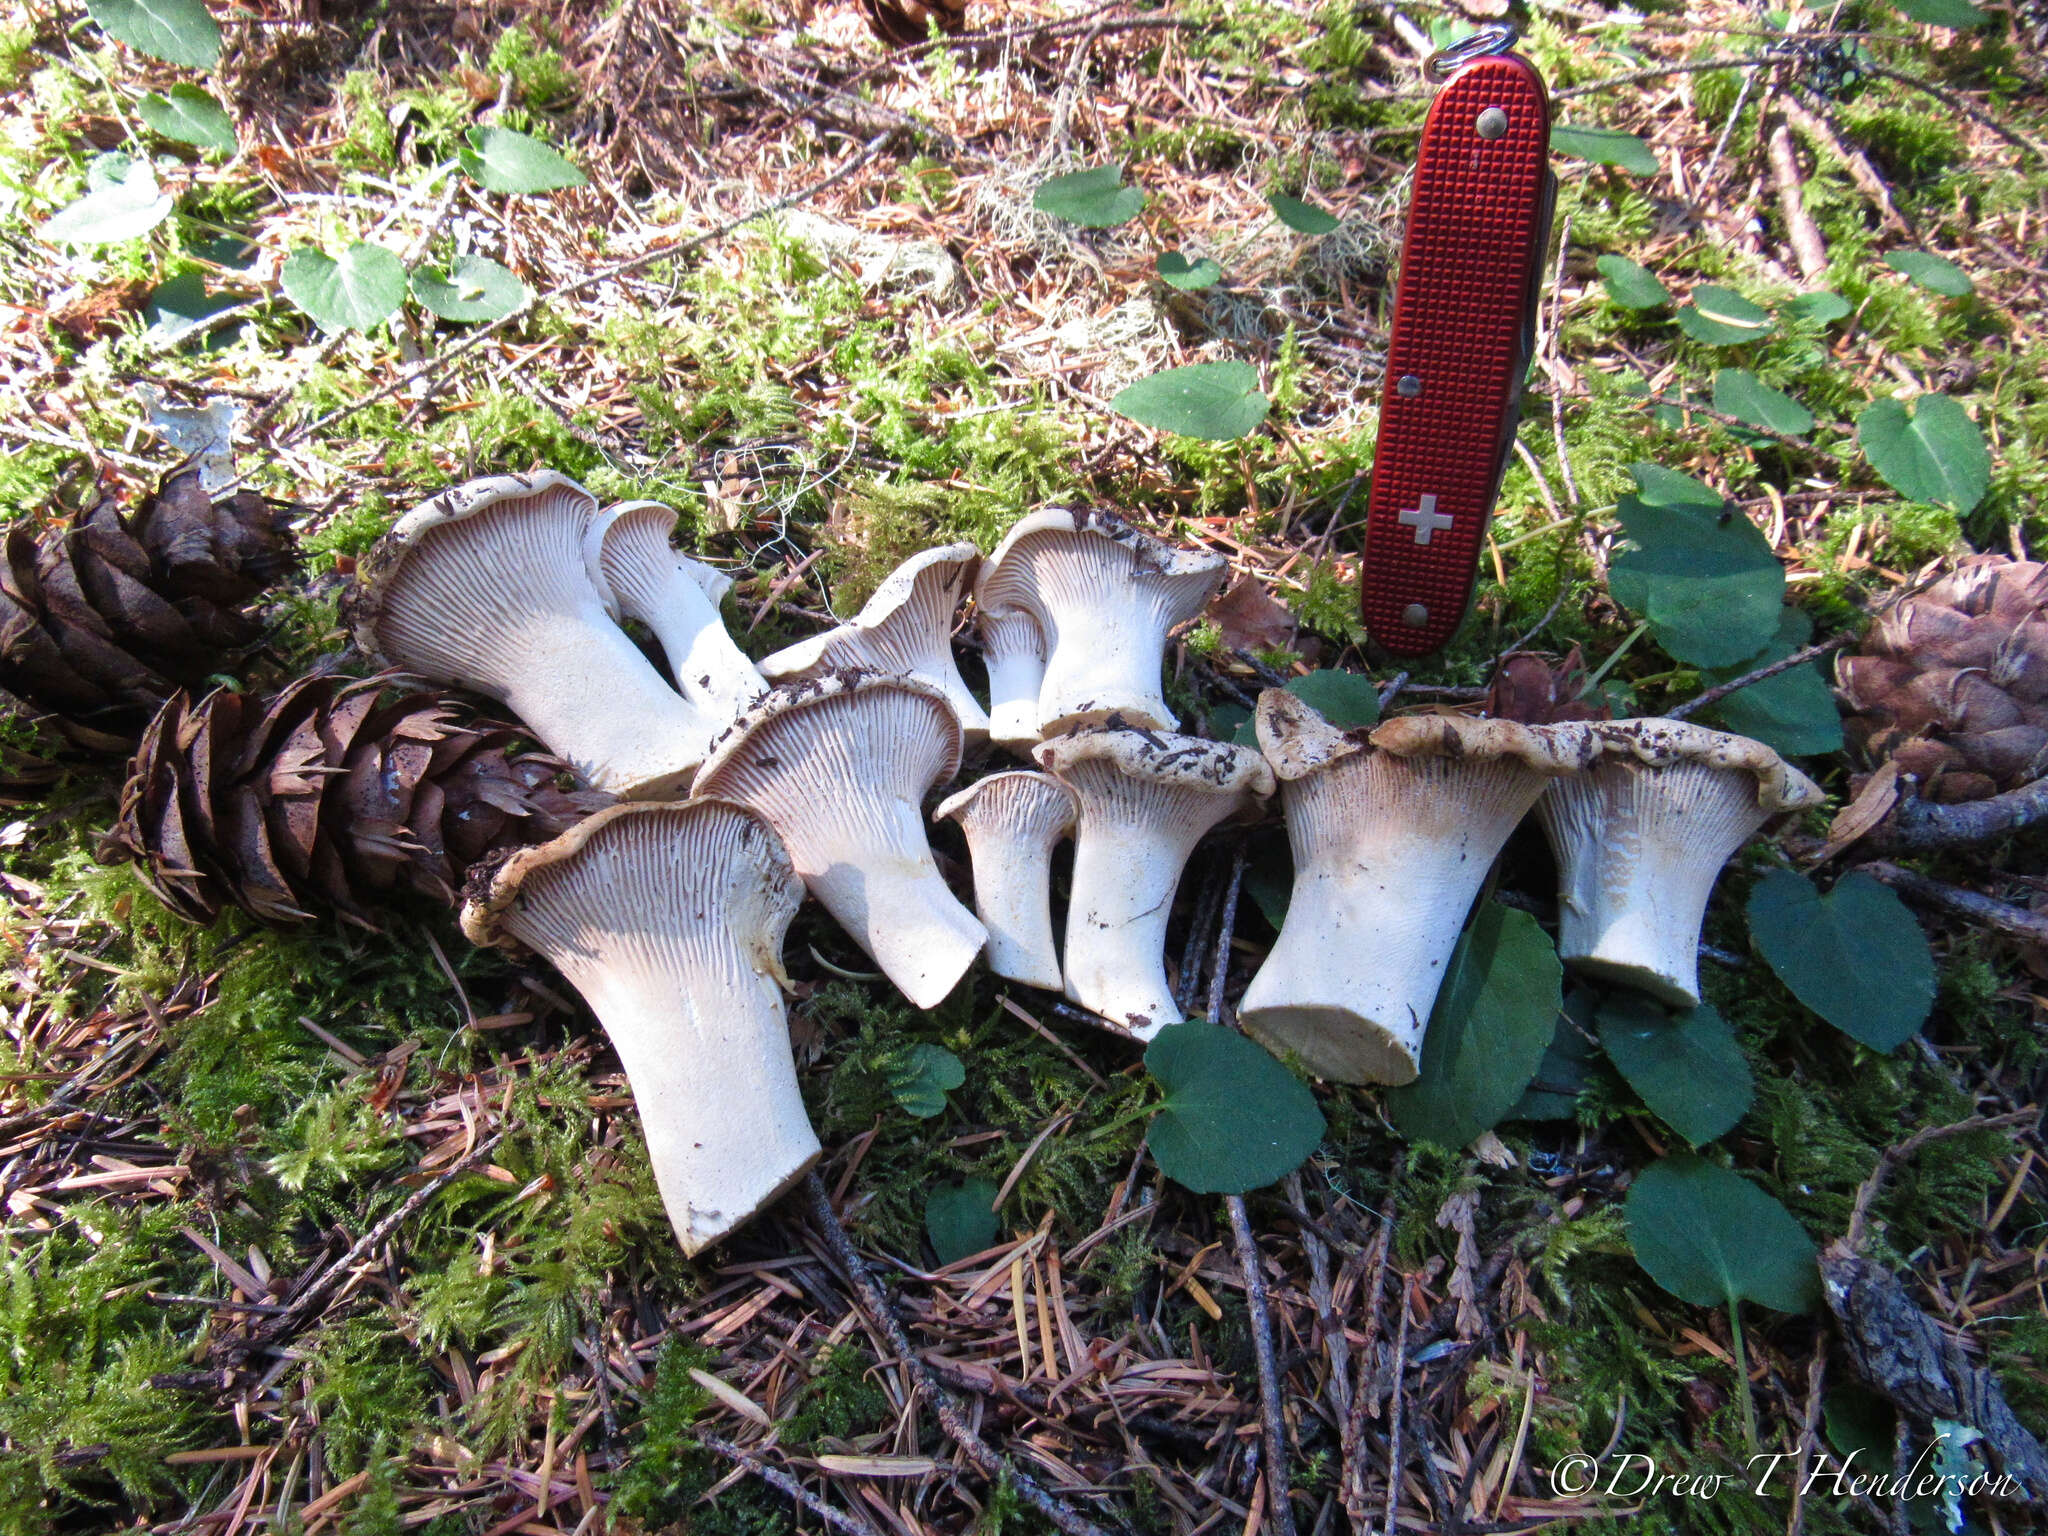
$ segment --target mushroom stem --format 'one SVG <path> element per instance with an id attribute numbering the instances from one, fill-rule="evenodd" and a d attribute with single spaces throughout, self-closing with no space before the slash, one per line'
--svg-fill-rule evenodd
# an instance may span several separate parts
<path id="1" fill-rule="evenodd" d="M 942 1002 L 982 949 L 988 935 L 982 926 L 954 896 L 935 866 L 917 804 L 897 800 L 856 825 L 836 818 L 830 825 L 833 835 L 806 838 L 801 872 L 811 892 L 915 1006 L 930 1009 Z"/>
<path id="2" fill-rule="evenodd" d="M 1061 990 L 1061 969 L 1054 944 L 1050 898 L 1051 859 L 1054 848 L 1072 830 L 1078 810 L 1073 793 L 1049 774 L 1017 771 L 986 776 L 942 803 L 933 816 L 958 821 L 968 841 L 973 868 L 976 915 L 988 934 L 987 957 L 990 970 L 998 976 L 1048 991 Z"/>
<path id="3" fill-rule="evenodd" d="M 1039 728 L 1039 703 L 1046 667 L 1044 641 L 1036 621 L 1027 613 L 1016 609 L 995 613 L 982 613 L 978 619 L 990 689 L 989 736 L 996 744 L 1024 753 L 1042 737 Z"/>

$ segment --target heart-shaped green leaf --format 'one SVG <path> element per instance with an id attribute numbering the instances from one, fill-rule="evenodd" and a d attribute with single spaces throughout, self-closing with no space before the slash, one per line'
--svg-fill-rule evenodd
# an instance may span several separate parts
<path id="1" fill-rule="evenodd" d="M 1114 410 L 1144 425 L 1190 437 L 1219 441 L 1240 438 L 1255 429 L 1268 413 L 1270 403 L 1260 390 L 1257 369 L 1248 363 L 1228 361 L 1180 366 L 1135 381 L 1119 391 L 1109 402 Z"/>
<path id="2" fill-rule="evenodd" d="M 1143 191 L 1123 184 L 1121 166 L 1106 165 L 1055 176 L 1039 186 L 1033 197 L 1033 207 L 1038 211 L 1084 227 L 1106 228 L 1119 226 L 1137 217 L 1147 202 Z"/>
<path id="3" fill-rule="evenodd" d="M 1714 345 L 1736 345 L 1759 339 L 1773 330 L 1770 314 L 1732 290 L 1714 285 L 1702 284 L 1694 287 L 1687 303 L 1677 312 L 1681 329 L 1695 340 Z"/>
<path id="4" fill-rule="evenodd" d="M 1728 368 L 1716 371 L 1713 386 L 1713 403 L 1716 410 L 1753 426 L 1791 436 L 1802 436 L 1811 431 L 1815 423 L 1813 414 L 1788 394 L 1766 385 L 1748 370 Z"/>
<path id="5" fill-rule="evenodd" d="M 1788 320 L 1825 326 L 1843 318 L 1852 312 L 1852 306 L 1840 295 L 1828 290 L 1818 290 L 1793 296 L 1778 305 L 1778 313 Z"/>
<path id="6" fill-rule="evenodd" d="M 1944 506 L 1963 515 L 1973 510 L 1989 488 L 1991 460 L 1983 435 L 1961 404 L 1945 394 L 1919 396 L 1911 408 L 1896 399 L 1875 400 L 1857 420 L 1857 438 L 1864 455 L 1888 485 L 1910 500 Z"/>
<path id="7" fill-rule="evenodd" d="M 1754 1079 L 1731 1028 L 1712 1006 L 1703 1005 L 1675 1016 L 1650 999 L 1618 994 L 1599 1008 L 1599 1038 L 1611 1061 L 1651 1110 L 1694 1146 L 1702 1145 L 1729 1131 L 1749 1108 L 1754 1096 Z"/>
<path id="8" fill-rule="evenodd" d="M 1347 730 L 1374 725 L 1379 721 L 1378 689 L 1365 674 L 1329 669 L 1317 669 L 1305 675 L 1293 677 L 1285 685 L 1285 689 L 1317 711 L 1335 728 Z"/>
<path id="9" fill-rule="evenodd" d="M 1783 568 L 1761 532 L 1738 510 L 1697 505 L 1661 505 L 1639 496 L 1627 496 L 1618 504 L 1618 516 L 1633 547 L 1615 556 L 1610 566 L 1610 589 L 1616 600 L 1648 621 L 1659 644 L 1676 660 L 1703 666 L 1724 666 L 1754 655 L 1777 634 L 1785 580 Z"/>
<path id="10" fill-rule="evenodd" d="M 1154 1159 L 1169 1178 L 1196 1193 L 1239 1194 L 1272 1184 L 1301 1165 L 1324 1135 L 1325 1122 L 1312 1093 L 1271 1055 L 1242 1034 L 1204 1021 L 1195 1020 L 1163 1028 L 1147 1046 L 1144 1065 L 1165 1091 L 1165 1101 L 1149 1126 L 1148 1141 Z"/>
<path id="11" fill-rule="evenodd" d="M 926 1232 L 941 1265 L 946 1265 L 993 1246 L 999 1230 L 998 1217 L 992 1206 L 999 1187 L 987 1179 L 971 1177 L 960 1183 L 937 1186 L 928 1196 L 925 1217 Z"/>
<path id="12" fill-rule="evenodd" d="M 1810 880 L 1782 868 L 1767 871 L 1751 892 L 1746 911 L 1752 942 L 1772 970 L 1802 1004 L 1861 1043 L 1881 1051 L 1893 1050 L 1917 1032 L 1932 1006 L 1938 978 L 1930 946 L 1916 919 L 1894 893 L 1870 876 L 1852 870 L 1824 896 Z"/>
<path id="13" fill-rule="evenodd" d="M 929 1119 L 944 1113 L 947 1092 L 965 1083 L 965 1067 L 954 1053 L 942 1046 L 927 1042 L 915 1042 L 898 1049 L 884 1067 L 892 1095 L 901 1108 L 916 1118 Z"/>
<path id="14" fill-rule="evenodd" d="M 506 194 L 531 194 L 586 185 L 586 177 L 570 160 L 537 138 L 505 128 L 480 126 L 468 129 L 465 146 L 457 150 L 463 172 L 486 190 Z"/>
<path id="15" fill-rule="evenodd" d="M 1669 304 L 1671 296 L 1665 285 L 1645 267 L 1625 257 L 1611 253 L 1600 256 L 1596 264 L 1608 296 L 1618 306 L 1638 310 L 1656 308 Z"/>
<path id="16" fill-rule="evenodd" d="M 146 55 L 169 63 L 203 71 L 214 68 L 221 50 L 221 32 L 202 0 L 87 0 L 88 14 L 109 35 Z"/>
<path id="17" fill-rule="evenodd" d="M 1181 251 L 1169 251 L 1158 256 L 1155 261 L 1155 269 L 1162 280 L 1178 290 L 1193 291 L 1212 286 L 1222 278 L 1222 268 L 1212 259 L 1204 257 L 1191 261 Z"/>
<path id="18" fill-rule="evenodd" d="M 1643 139 L 1623 131 L 1583 125 L 1556 125 L 1551 129 L 1550 146 L 1557 153 L 1615 167 L 1638 175 L 1655 176 L 1661 168 L 1654 152 Z"/>
<path id="19" fill-rule="evenodd" d="M 1637 496 L 1640 501 L 1654 507 L 1695 509 L 1717 517 L 1727 509 L 1728 503 L 1723 494 L 1694 477 L 1652 462 L 1637 462 L 1628 466 L 1628 472 L 1637 487 Z"/>
<path id="20" fill-rule="evenodd" d="M 160 189 L 153 169 L 148 160 L 107 157 L 104 169 L 96 162 L 92 190 L 45 221 L 36 232 L 47 243 L 76 247 L 92 247 L 141 237 L 159 225 L 171 213 L 173 197 Z"/>
<path id="21" fill-rule="evenodd" d="M 384 247 L 359 241 L 336 259 L 310 247 L 292 251 L 282 266 L 280 281 L 286 295 L 326 331 L 369 330 L 398 311 L 407 292 L 407 276 L 398 256 Z"/>
<path id="22" fill-rule="evenodd" d="M 1782 1204 L 1740 1174 L 1690 1155 L 1665 1158 L 1639 1173 L 1625 1201 L 1629 1237 L 1639 1263 L 1661 1287 L 1685 1301 L 1702 1306 L 1728 1305 L 1745 1299 L 1789 1314 L 1810 1310 L 1819 1300 L 1819 1278 L 1813 1242 Z"/>
<path id="23" fill-rule="evenodd" d="M 199 271 L 189 271 L 167 280 L 154 289 L 145 305 L 144 316 L 149 328 L 145 334 L 148 341 L 161 346 L 177 345 L 201 327 L 207 319 L 243 301 L 248 295 L 231 292 L 209 294 Z"/>
<path id="24" fill-rule="evenodd" d="M 1301 200 L 1283 194 L 1273 193 L 1268 195 L 1267 200 L 1276 218 L 1289 229 L 1310 236 L 1320 236 L 1331 232 L 1339 227 L 1340 221 L 1336 216 Z"/>
<path id="25" fill-rule="evenodd" d="M 1926 251 L 1906 250 L 1888 253 L 1885 258 L 1886 264 L 1906 276 L 1917 285 L 1945 296 L 1964 297 L 1975 291 L 1973 281 L 1961 267 L 1943 257 Z"/>
<path id="26" fill-rule="evenodd" d="M 445 272 L 423 267 L 411 273 L 411 291 L 425 309 L 442 319 L 457 322 L 495 321 L 513 312 L 528 299 L 528 290 L 516 275 L 498 263 L 476 254 L 461 255 Z"/>
<path id="27" fill-rule="evenodd" d="M 1919 23 L 1951 29 L 1965 29 L 1980 26 L 1990 19 L 1989 13 L 1966 0 L 1896 0 L 1897 8 L 1910 19 Z"/>
<path id="28" fill-rule="evenodd" d="M 157 133 L 172 140 L 231 155 L 237 150 L 237 137 L 233 120 L 222 106 L 206 91 L 189 83 L 177 83 L 164 94 L 151 92 L 139 101 L 137 111 L 145 123 Z"/>
<path id="29" fill-rule="evenodd" d="M 1458 1150 L 1506 1118 L 1528 1087 L 1552 1039 L 1560 1010 L 1562 969 L 1551 940 L 1529 913 L 1482 900 L 1447 967 L 1425 1038 L 1417 1079 L 1386 1091 L 1384 1101 L 1389 1118 L 1404 1135 Z"/>
<path id="30" fill-rule="evenodd" d="M 1728 731 L 1758 740 L 1787 757 L 1839 752 L 1845 744 L 1840 714 L 1819 662 L 1814 660 L 1745 686 L 1713 706 L 1715 721 Z M 1718 686 L 1788 656 L 1811 641 L 1812 621 L 1803 610 L 1790 606 L 1782 608 L 1778 633 L 1764 651 L 1730 667 L 1704 670 L 1701 679 L 1706 686 Z"/>

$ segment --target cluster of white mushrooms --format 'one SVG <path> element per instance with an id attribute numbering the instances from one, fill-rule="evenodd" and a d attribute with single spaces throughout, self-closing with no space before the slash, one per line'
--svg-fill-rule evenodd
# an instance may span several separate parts
<path id="1" fill-rule="evenodd" d="M 478 481 L 443 493 L 404 517 L 361 567 L 350 611 L 362 647 L 409 671 L 495 697 L 592 784 L 626 801 L 479 874 L 462 918 L 475 943 L 521 943 L 549 959 L 585 996 L 615 1044 L 632 1084 L 657 1182 L 687 1254 L 723 1237 L 803 1175 L 821 1150 L 800 1099 L 783 1007 L 782 937 L 806 888 L 916 1006 L 936 1007 L 982 951 L 996 976 L 1054 991 L 1141 1041 L 1182 1018 L 1166 973 L 1166 926 L 1183 869 L 1199 841 L 1219 824 L 1257 821 L 1278 785 L 1297 872 L 1288 920 L 1240 1010 L 1247 1031 L 1328 1079 L 1396 1083 L 1414 1077 L 1425 1025 L 1465 916 L 1509 833 L 1533 806 L 1549 831 L 1562 873 L 1562 951 L 1567 961 L 1685 1006 L 1697 1001 L 1696 947 L 1709 891 L 1722 864 L 1771 816 L 1818 801 L 1819 790 L 1758 743 L 1662 719 L 1549 726 L 1424 714 L 1344 733 L 1281 689 L 1259 698 L 1258 750 L 1181 734 L 1160 685 L 1169 635 L 1201 612 L 1227 572 L 1221 556 L 1170 547 L 1102 513 L 1047 510 L 1024 517 L 986 559 L 969 543 L 930 550 L 903 564 L 851 621 L 753 664 L 730 638 L 718 613 L 727 578 L 669 547 L 674 513 L 657 503 L 600 504 L 573 481 L 550 473 Z M 989 741 L 1038 765 L 980 776 L 935 810 L 962 827 L 973 867 L 974 913 L 958 902 L 934 863 L 922 803 Z M 992 694 L 985 711 L 956 669 L 951 632 L 969 594 Z M 1054 942 L 1052 856 L 1066 838 L 1075 844 L 1063 945 Z M 626 633 L 625 618 L 647 626 L 668 664 L 666 678 Z"/>

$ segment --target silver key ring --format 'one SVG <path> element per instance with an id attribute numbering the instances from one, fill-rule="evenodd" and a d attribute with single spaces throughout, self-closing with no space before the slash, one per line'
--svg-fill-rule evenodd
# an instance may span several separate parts
<path id="1" fill-rule="evenodd" d="M 1445 49 L 1433 53 L 1424 61 L 1423 72 L 1429 78 L 1439 81 L 1447 80 L 1457 69 L 1477 59 L 1510 51 L 1519 38 L 1514 26 L 1502 24 L 1491 24 Z"/>

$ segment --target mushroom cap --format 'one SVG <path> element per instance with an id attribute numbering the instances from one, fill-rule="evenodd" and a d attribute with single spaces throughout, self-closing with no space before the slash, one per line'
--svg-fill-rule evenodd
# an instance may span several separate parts
<path id="1" fill-rule="evenodd" d="M 1332 725 L 1309 704 L 1283 689 L 1266 689 L 1259 696 L 1255 723 L 1262 753 L 1281 780 L 1298 780 L 1365 749 L 1405 758 L 1512 759 L 1540 773 L 1558 775 L 1580 772 L 1600 754 L 1599 741 L 1586 736 L 1576 724 L 1530 726 L 1508 720 L 1433 713 L 1398 716 L 1371 727 L 1344 730 Z"/>
<path id="2" fill-rule="evenodd" d="M 964 827 L 993 821 L 1041 832 L 1052 839 L 1072 828 L 1079 814 L 1079 801 L 1073 790 L 1051 774 L 1026 770 L 1009 770 L 983 776 L 941 802 L 933 812 L 932 820 L 952 820 Z"/>
<path id="3" fill-rule="evenodd" d="M 617 598 L 603 572 L 604 545 L 615 527 L 623 531 L 654 525 L 676 566 L 697 585 L 715 610 L 733 585 L 732 577 L 679 551 L 668 543 L 678 521 L 675 509 L 659 501 L 637 500 L 612 504 L 593 514 L 585 530 L 583 549 L 586 572 L 602 596 L 607 612 L 617 619 L 621 611 Z"/>
<path id="4" fill-rule="evenodd" d="M 1085 763 L 1104 762 L 1129 779 L 1157 784 L 1166 789 L 1257 799 L 1269 797 L 1275 790 L 1275 775 L 1257 751 L 1232 744 L 1171 733 L 1125 727 L 1114 719 L 1101 725 L 1085 727 L 1038 744 L 1032 755 L 1041 766 L 1063 778 Z"/>
<path id="5" fill-rule="evenodd" d="M 1642 717 L 1610 721 L 1582 722 L 1575 727 L 1593 738 L 1601 754 L 1618 759 L 1629 758 L 1656 769 L 1692 763 L 1727 772 L 1749 774 L 1754 780 L 1758 807 L 1770 816 L 1819 806 L 1825 797 L 1821 788 L 1762 742 L 1663 717 Z"/>
<path id="6" fill-rule="evenodd" d="M 987 559 L 975 585 L 976 606 L 996 610 L 1012 606 L 1033 606 L 1023 593 L 1023 569 L 1037 546 L 1070 543 L 1075 535 L 1096 536 L 1113 542 L 1130 552 L 1132 577 L 1155 575 L 1169 579 L 1201 578 L 1211 585 L 1219 584 L 1228 567 L 1225 558 L 1211 551 L 1187 549 L 1153 537 L 1108 510 L 1093 508 L 1077 511 L 1055 507 L 1026 515 L 1014 524 Z"/>
<path id="7" fill-rule="evenodd" d="M 680 803 L 624 802 L 602 809 L 546 844 L 515 849 L 475 866 L 466 883 L 460 921 L 465 936 L 480 947 L 519 948 L 519 944 L 502 926 L 505 913 L 529 900 L 533 889 L 579 878 L 579 857 L 588 850 L 645 829 L 658 831 L 664 845 L 678 843 L 677 830 L 726 819 L 738 851 L 750 862 L 744 877 L 728 868 L 727 889 L 707 894 L 723 899 L 736 895 L 738 879 L 745 878 L 745 894 L 758 900 L 759 942 L 748 941 L 762 969 L 785 988 L 789 983 L 780 960 L 781 938 L 805 891 L 780 840 L 762 818 L 746 807 L 703 795 Z M 608 875 L 600 874 L 593 887 L 603 905 L 628 906 L 634 894 Z"/>
<path id="8" fill-rule="evenodd" d="M 945 782 L 958 773 L 963 740 L 959 718 L 941 689 L 918 678 L 856 668 L 845 668 L 777 687 L 761 697 L 716 740 L 694 783 L 699 795 L 716 795 L 721 778 L 752 765 L 769 726 L 810 713 L 822 715 L 862 694 L 877 690 L 894 690 L 930 700 L 944 725 L 947 745 L 942 765 L 924 788 Z"/>
<path id="9" fill-rule="evenodd" d="M 797 677 L 817 667 L 833 664 L 860 665 L 875 659 L 856 654 L 863 636 L 883 630 L 900 620 L 915 622 L 914 604 L 925 595 L 933 581 L 943 582 L 957 593 L 981 558 L 977 546 L 963 542 L 933 548 L 917 553 L 892 570 L 853 618 L 834 628 L 786 647 L 757 663 L 764 676 L 777 681 Z"/>
<path id="10" fill-rule="evenodd" d="M 418 571 L 418 557 L 441 541 L 435 535 L 508 501 L 551 498 L 564 516 L 574 517 L 582 528 L 598 507 L 597 499 L 578 483 L 554 470 L 527 474 L 486 477 L 448 488 L 409 511 L 362 557 L 343 605 L 343 617 L 364 652 L 383 655 L 385 648 L 379 634 L 387 603 L 403 572 Z"/>

